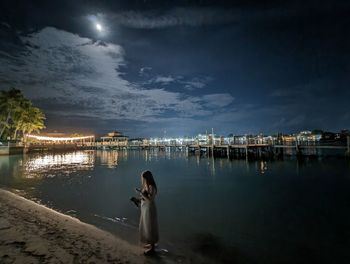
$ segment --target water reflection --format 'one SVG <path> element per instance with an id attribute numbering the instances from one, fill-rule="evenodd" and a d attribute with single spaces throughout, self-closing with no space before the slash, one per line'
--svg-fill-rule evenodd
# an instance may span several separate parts
<path id="1" fill-rule="evenodd" d="M 172 148 L 166 147 L 168 148 L 150 149 L 146 149 L 140 152 L 141 151 L 134 151 L 140 154 L 143 158 L 145 162 L 150 162 L 163 160 L 167 160 L 182 159 L 189 156 L 188 155 L 185 151 L 175 150 L 170 149 Z"/>
<path id="2" fill-rule="evenodd" d="M 10 157 L 8 156 L 0 156 L 0 183 L 4 183 L 8 181 L 9 177 L 13 175 L 11 166 L 10 165 Z"/>
<path id="3" fill-rule="evenodd" d="M 196 162 L 198 168 L 200 164 L 200 155 L 196 155 Z"/>
<path id="4" fill-rule="evenodd" d="M 342 230 L 350 230 L 349 222 L 350 180 L 350 162 L 336 159 L 321 161 L 316 159 L 261 161 L 232 160 L 189 155 L 185 152 L 160 150 L 152 151 L 81 151 L 58 154 L 33 154 L 29 155 L 0 157 L 0 184 L 13 188 L 26 190 L 32 199 L 39 199 L 45 204 L 77 216 L 90 223 L 100 225 L 118 234 L 123 234 L 124 227 L 133 227 L 137 230 L 139 215 L 139 211 L 129 202 L 129 197 L 134 195 L 134 187 L 140 184 L 139 172 L 149 168 L 155 174 L 159 190 L 157 201 L 162 241 L 168 240 L 180 246 L 186 238 L 192 238 L 192 245 L 187 246 L 211 259 L 222 254 L 226 257 L 219 259 L 228 263 L 236 257 L 241 260 L 243 252 L 257 259 L 266 257 L 265 251 L 282 261 L 274 263 L 296 263 L 281 260 L 293 259 L 294 254 L 304 245 L 301 250 L 310 249 L 315 255 L 320 254 L 319 248 L 323 247 L 344 255 L 349 243 L 336 237 L 336 233 L 341 238 L 346 235 Z M 341 243 L 344 243 L 344 253 L 335 247 Z M 126 240 L 130 237 L 130 228 L 124 230 Z M 228 255 L 237 247 L 236 255 Z M 207 252 L 206 245 L 213 251 Z M 137 232 L 135 232 L 135 240 L 137 243 Z"/>
<path id="5" fill-rule="evenodd" d="M 121 152 L 115 151 L 97 151 L 96 155 L 100 160 L 101 164 L 106 166 L 108 168 L 112 169 L 118 166 L 119 163 L 121 159 L 126 161 L 127 159 L 127 152 L 125 151 Z"/>
<path id="6" fill-rule="evenodd" d="M 95 160 L 95 156 L 93 151 L 75 151 L 77 152 L 54 154 L 50 154 L 31 156 L 27 155 L 23 156 L 23 160 L 19 160 L 19 164 L 23 171 L 23 176 L 26 178 L 33 178 L 41 176 L 50 171 L 50 174 L 46 175 L 47 176 L 52 175 L 52 172 L 57 171 L 70 173 L 79 170 L 91 170 L 94 166 Z"/>
<path id="7" fill-rule="evenodd" d="M 216 171 L 215 168 L 215 162 L 214 157 L 212 157 L 211 162 L 211 170 L 212 176 L 216 177 L 215 176 Z"/>
<path id="8" fill-rule="evenodd" d="M 267 171 L 268 167 L 267 166 L 267 162 L 265 161 L 260 161 L 260 173 L 263 174 Z"/>

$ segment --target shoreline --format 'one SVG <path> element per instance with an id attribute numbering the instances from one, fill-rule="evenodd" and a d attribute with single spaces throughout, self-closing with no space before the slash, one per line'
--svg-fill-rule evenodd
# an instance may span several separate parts
<path id="1" fill-rule="evenodd" d="M 158 247 L 156 255 L 149 257 L 144 256 L 142 246 L 133 244 L 126 240 L 119 238 L 118 235 L 99 228 L 91 224 L 86 223 L 74 217 L 54 210 L 1 187 L 0 188 L 0 263 L 13 263 L 17 264 L 28 263 L 62 263 L 66 264 L 73 263 L 107 263 L 130 264 L 134 263 L 151 264 L 155 263 L 168 264 L 183 263 L 181 264 L 200 263 L 204 264 L 215 263 L 221 263 L 213 259 L 204 257 L 190 252 L 176 252 L 170 252 Z"/>
<path id="2" fill-rule="evenodd" d="M 78 219 L 58 212 L 8 191 L 0 188 L 0 263 L 121 263 L 155 263 L 151 258 L 145 258 L 142 253 L 142 249 L 92 225 L 82 222 Z"/>

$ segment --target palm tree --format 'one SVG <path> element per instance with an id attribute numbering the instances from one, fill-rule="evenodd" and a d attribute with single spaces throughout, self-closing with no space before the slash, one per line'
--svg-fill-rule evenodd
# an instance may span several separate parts
<path id="1" fill-rule="evenodd" d="M 0 139 L 6 133 L 10 135 L 13 130 L 13 138 L 16 139 L 19 131 L 23 136 L 27 133 L 30 133 L 45 128 L 44 122 L 45 116 L 42 111 L 38 108 L 33 106 L 31 102 L 23 96 L 20 90 L 13 88 L 8 91 L 1 91 L 0 96 L 0 123 L 1 127 L 0 134 Z"/>
<path id="2" fill-rule="evenodd" d="M 44 121 L 46 119 L 44 114 L 43 113 L 39 108 L 35 107 L 30 104 L 21 114 L 19 119 L 16 124 L 16 128 L 14 137 L 16 138 L 18 133 L 16 132 L 21 131 L 24 138 L 27 133 L 29 134 L 33 132 L 33 131 L 38 132 L 42 129 L 45 128 Z"/>
<path id="3" fill-rule="evenodd" d="M 20 90 L 13 88 L 12 88 L 8 91 L 1 91 L 0 94 L 0 123 L 1 127 L 0 132 L 0 138 L 3 136 L 6 129 L 10 129 L 11 125 L 12 122 L 13 124 L 13 117 L 15 113 L 21 110 L 21 104 L 25 100 L 26 100 Z"/>

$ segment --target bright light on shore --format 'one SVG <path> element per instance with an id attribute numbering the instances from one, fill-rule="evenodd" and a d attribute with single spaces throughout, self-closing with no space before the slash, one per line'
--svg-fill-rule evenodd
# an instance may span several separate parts
<path id="1" fill-rule="evenodd" d="M 33 135 L 27 134 L 26 137 L 29 138 L 33 138 L 38 140 L 49 141 L 64 141 L 79 140 L 88 139 L 92 139 L 95 137 L 91 135 L 90 136 L 72 137 L 53 137 L 43 136 Z"/>

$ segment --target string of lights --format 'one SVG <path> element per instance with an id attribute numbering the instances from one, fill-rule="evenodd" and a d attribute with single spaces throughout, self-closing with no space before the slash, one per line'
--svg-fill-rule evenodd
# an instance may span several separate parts
<path id="1" fill-rule="evenodd" d="M 37 140 L 50 141 L 72 141 L 76 140 L 91 139 L 95 137 L 92 135 L 87 136 L 73 137 L 55 137 L 43 136 L 27 134 L 26 137 L 29 138 L 33 138 Z"/>

